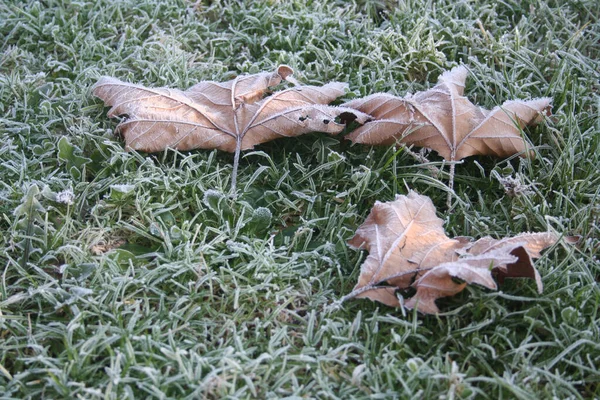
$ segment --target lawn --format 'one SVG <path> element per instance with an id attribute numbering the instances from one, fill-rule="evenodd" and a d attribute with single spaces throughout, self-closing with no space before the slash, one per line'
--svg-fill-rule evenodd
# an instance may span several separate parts
<path id="1" fill-rule="evenodd" d="M 493 398 L 600 398 L 600 84 L 600 11 L 596 0 L 546 1 L 313 1 L 55 0 L 32 1 L 0 0 L 0 398 L 112 399 L 143 398 L 330 398 Z M 235 199 L 229 196 L 233 155 L 215 150 L 151 153 L 126 152 L 104 105 L 90 93 L 92 85 L 103 75 L 149 86 L 189 87 L 201 80 L 229 80 L 240 74 L 274 70 L 280 63 L 291 66 L 302 83 L 348 82 L 350 90 L 340 102 L 378 92 L 400 95 L 432 87 L 442 72 L 463 63 L 469 70 L 465 95 L 487 109 L 512 99 L 553 98 L 553 115 L 525 132 L 534 146 L 535 159 L 470 157 L 457 167 L 451 209 L 446 206 L 449 167 L 433 152 L 425 166 L 401 148 L 354 145 L 340 137 L 316 133 L 266 143 L 242 154 Z M 338 301 L 354 287 L 366 253 L 350 249 L 346 243 L 377 201 L 389 201 L 411 189 L 431 197 L 449 235 L 502 237 L 528 231 L 578 236 L 575 246 L 561 240 L 536 261 L 546 290 L 540 296 L 532 280 L 509 280 L 497 292 L 473 286 L 456 296 L 438 301 L 442 314 L 425 316 L 365 300 Z M 445 171 L 437 177 L 431 173 L 432 165 Z"/>

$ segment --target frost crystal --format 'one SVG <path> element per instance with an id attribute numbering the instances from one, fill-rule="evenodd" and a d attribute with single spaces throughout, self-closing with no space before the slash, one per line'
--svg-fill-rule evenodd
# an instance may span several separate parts
<path id="1" fill-rule="evenodd" d="M 492 171 L 492 175 L 495 177 L 505 190 L 506 194 L 512 197 L 526 195 L 524 196 L 530 195 L 534 193 L 533 188 L 536 184 L 528 184 L 523 182 L 524 180 L 522 176 L 517 173 L 515 177 L 509 176 L 504 177 L 495 171 Z"/>
<path id="2" fill-rule="evenodd" d="M 69 205 L 73 205 L 75 196 L 72 190 L 73 189 L 66 189 L 56 194 L 56 202 L 65 204 Z"/>

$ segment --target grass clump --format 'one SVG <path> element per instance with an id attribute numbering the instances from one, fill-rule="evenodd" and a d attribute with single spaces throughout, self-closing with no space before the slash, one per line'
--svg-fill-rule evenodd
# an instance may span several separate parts
<path id="1" fill-rule="evenodd" d="M 448 397 L 455 398 L 590 398 L 600 396 L 599 248 L 600 125 L 598 88 L 599 28 L 597 5 L 592 1 L 417 2 L 359 1 L 284 2 L 88 1 L 0 2 L 0 384 L 5 398 L 274 398 L 283 397 L 362 398 Z M 411 187 L 443 206 L 446 196 L 445 178 L 435 178 L 403 150 L 351 146 L 344 140 L 315 134 L 266 144 L 243 156 L 239 178 L 240 198 L 228 199 L 231 156 L 213 151 L 167 152 L 151 155 L 124 152 L 101 103 L 90 96 L 90 87 L 103 74 L 148 85 L 186 88 L 204 79 L 223 80 L 239 74 L 270 70 L 282 62 L 294 67 L 303 82 L 348 81 L 352 92 L 346 98 L 382 91 L 401 95 L 430 87 L 442 71 L 463 62 L 471 70 L 466 95 L 488 109 L 510 98 L 553 97 L 553 116 L 540 127 L 528 130 L 538 156 L 532 160 L 467 159 L 458 171 L 453 208 L 445 226 L 450 235 L 501 237 L 529 230 L 582 236 L 577 247 L 558 245 L 536 262 L 545 282 L 545 294 L 537 295 L 531 282 L 512 281 L 495 293 L 476 288 L 442 302 L 444 315 L 423 318 L 361 300 L 338 306 L 335 302 L 353 288 L 363 256 L 344 244 L 377 200 L 386 201 Z"/>

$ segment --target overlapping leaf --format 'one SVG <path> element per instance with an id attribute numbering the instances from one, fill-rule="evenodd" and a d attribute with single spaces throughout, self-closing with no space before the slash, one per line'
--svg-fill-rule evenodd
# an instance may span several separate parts
<path id="1" fill-rule="evenodd" d="M 357 143 L 376 145 L 391 145 L 398 143 L 430 148 L 438 153 L 446 160 L 454 162 L 473 155 L 490 155 L 498 157 L 506 157 L 516 154 L 527 155 L 527 144 L 522 134 L 522 127 L 540 122 L 543 114 L 549 112 L 551 98 L 541 98 L 528 101 L 508 101 L 490 111 L 479 107 L 469 101 L 464 95 L 465 82 L 468 70 L 462 65 L 442 74 L 437 85 L 429 90 L 408 95 L 403 98 L 381 93 L 348 102 L 343 105 L 371 115 L 372 120 L 355 130 L 347 138 Z M 451 164 L 449 189 L 453 187 L 454 164 Z"/>
<path id="2" fill-rule="evenodd" d="M 366 115 L 351 109 L 326 105 L 344 93 L 347 84 L 335 82 L 320 86 L 297 86 L 266 96 L 269 88 L 275 86 L 292 75 L 294 70 L 287 66 L 279 66 L 275 72 L 241 76 L 226 82 L 203 81 L 184 91 L 166 88 L 149 88 L 124 82 L 114 78 L 102 77 L 94 87 L 93 93 L 111 107 L 108 117 L 127 116 L 118 126 L 118 130 L 124 137 L 127 149 L 155 152 L 170 148 L 182 150 L 214 148 L 235 153 L 234 177 L 240 150 L 250 149 L 258 144 L 282 137 L 291 137 L 315 131 L 337 134 L 343 130 L 344 125 L 336 120 L 348 117 L 362 123 L 366 120 Z"/>
<path id="3" fill-rule="evenodd" d="M 344 104 L 344 106 L 356 109 L 371 115 L 374 119 L 351 133 L 348 138 L 354 142 L 368 144 L 393 144 L 397 142 L 431 148 L 447 160 L 453 161 L 477 154 L 485 154 L 504 157 L 519 153 L 526 154 L 526 144 L 521 134 L 522 127 L 541 121 L 541 113 L 549 110 L 551 98 L 543 98 L 526 101 L 508 101 L 490 111 L 476 106 L 463 96 L 467 74 L 467 68 L 460 66 L 442 74 L 437 85 L 431 89 L 401 98 L 386 94 L 376 94 Z"/>
<path id="4" fill-rule="evenodd" d="M 348 244 L 357 249 L 367 248 L 369 254 L 362 267 L 357 285 L 345 299 L 355 297 L 372 299 L 394 307 L 400 306 L 396 293 L 397 289 L 406 289 L 410 287 L 416 289 L 416 294 L 403 304 L 406 308 L 416 308 L 423 313 L 435 313 L 439 311 L 435 303 L 438 298 L 453 295 L 463 290 L 467 284 L 474 283 L 493 289 L 497 287 L 493 277 L 497 277 L 500 282 L 507 277 L 529 277 L 535 279 L 539 292 L 543 291 L 541 280 L 533 265 L 532 259 L 540 257 L 540 251 L 556 242 L 557 238 L 553 233 L 529 233 L 499 240 L 487 237 L 474 242 L 465 237 L 449 238 L 443 230 L 443 221 L 435 215 L 435 207 L 428 197 L 411 192 L 406 196 L 397 196 L 395 201 L 384 203 L 377 202 L 368 217 Z"/>

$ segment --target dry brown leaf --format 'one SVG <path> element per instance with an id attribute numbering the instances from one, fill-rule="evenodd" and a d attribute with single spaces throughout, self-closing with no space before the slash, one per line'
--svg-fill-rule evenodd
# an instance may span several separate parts
<path id="1" fill-rule="evenodd" d="M 315 131 L 337 134 L 343 130 L 344 124 L 336 122 L 336 118 L 356 120 L 362 124 L 366 119 L 366 115 L 351 109 L 326 105 L 345 93 L 346 84 L 335 82 L 320 86 L 297 86 L 266 96 L 269 88 L 277 85 L 294 73 L 290 67 L 282 65 L 274 72 L 240 76 L 227 82 L 202 81 L 185 91 L 167 88 L 150 88 L 124 82 L 114 78 L 102 77 L 93 88 L 93 94 L 112 107 L 108 113 L 108 117 L 127 116 L 116 128 L 124 137 L 127 149 L 155 152 L 170 148 L 181 150 L 201 149 L 217 149 L 236 153 L 231 187 L 235 187 L 235 179 L 240 150 L 252 149 L 255 145 L 281 137 L 291 137 Z"/>
<path id="2" fill-rule="evenodd" d="M 101 255 L 108 252 L 118 248 L 125 244 L 126 240 L 119 238 L 111 239 L 105 241 L 101 241 L 92 246 L 91 246 L 90 250 L 93 255 Z"/>
<path id="3" fill-rule="evenodd" d="M 527 277 L 535 279 L 539 293 L 542 289 L 541 279 L 532 262 L 532 258 L 539 258 L 542 250 L 556 242 L 557 238 L 554 233 L 529 233 L 498 240 L 487 236 L 474 242 L 465 237 L 449 238 L 443 230 L 443 220 L 437 217 L 435 207 L 429 198 L 411 191 L 408 195 L 398 195 L 395 201 L 383 203 L 377 202 L 363 224 L 358 228 L 354 237 L 347 242 L 350 246 L 357 249 L 367 249 L 369 254 L 362 267 L 358 282 L 352 292 L 343 298 L 369 298 L 397 308 L 401 305 L 396 295 L 396 289 L 416 288 L 416 294 L 405 302 L 404 306 L 410 309 L 415 308 L 424 313 L 439 313 L 435 302 L 438 298 L 453 295 L 463 290 L 467 284 L 474 283 L 496 290 L 495 275 L 500 283 L 507 277 Z M 453 277 L 462 280 L 458 283 Z"/>
<path id="4" fill-rule="evenodd" d="M 463 95 L 468 71 L 463 65 L 441 74 L 437 85 L 431 89 L 401 98 L 387 94 L 376 94 L 351 101 L 343 105 L 371 115 L 373 119 L 346 137 L 354 142 L 375 145 L 391 145 L 398 143 L 430 148 L 438 153 L 446 160 L 454 162 L 472 155 L 492 155 L 498 157 L 506 157 L 516 154 L 527 155 L 527 145 L 522 134 L 522 128 L 527 125 L 535 124 L 542 120 L 542 113 L 549 113 L 551 98 L 541 98 L 528 101 L 508 101 L 490 111 L 474 105 Z M 451 163 L 450 190 L 453 185 L 454 163 Z"/>

